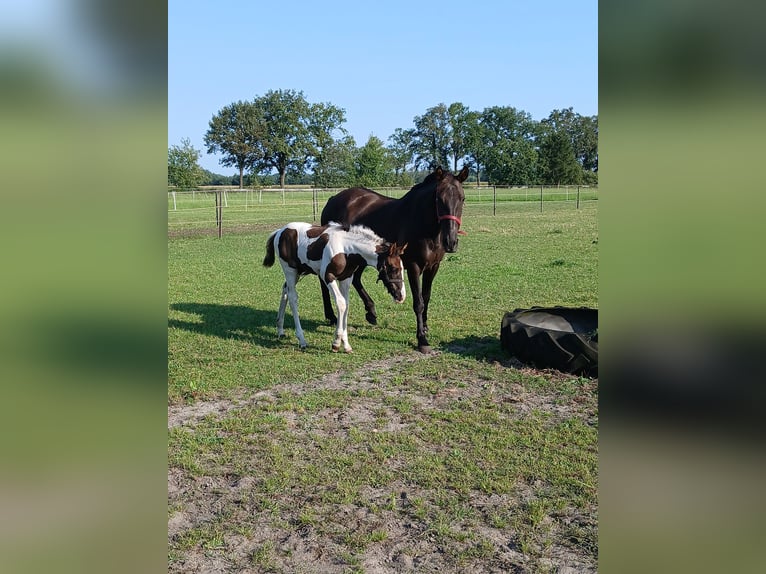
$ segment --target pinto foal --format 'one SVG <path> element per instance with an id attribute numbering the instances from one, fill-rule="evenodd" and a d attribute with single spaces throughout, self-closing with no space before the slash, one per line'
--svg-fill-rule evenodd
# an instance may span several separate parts
<path id="1" fill-rule="evenodd" d="M 354 273 L 368 265 L 379 270 L 378 280 L 382 280 L 395 302 L 402 303 L 406 295 L 403 278 L 403 267 L 401 256 L 407 245 L 400 247 L 395 243 L 391 244 L 378 236 L 367 227 L 356 225 L 344 227 L 333 222 L 323 226 L 316 226 L 306 223 L 294 222 L 288 224 L 271 234 L 266 245 L 266 255 L 263 261 L 263 266 L 272 267 L 277 253 L 285 276 L 277 321 L 278 337 L 284 336 L 284 317 L 286 305 L 289 300 L 294 320 L 296 336 L 302 350 L 307 346 L 298 315 L 298 295 L 295 286 L 303 275 L 316 274 L 332 293 L 337 307 L 338 319 L 332 350 L 338 352 L 342 343 L 345 352 L 352 352 L 347 333 L 349 292 Z"/>

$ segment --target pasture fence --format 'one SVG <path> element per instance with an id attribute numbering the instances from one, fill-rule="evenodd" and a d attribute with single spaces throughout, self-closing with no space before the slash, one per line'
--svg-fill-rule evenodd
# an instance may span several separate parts
<path id="1" fill-rule="evenodd" d="M 314 188 L 303 186 L 295 186 L 284 188 L 257 188 L 211 187 L 188 191 L 168 190 L 168 234 L 174 235 L 216 233 L 221 238 L 225 228 L 229 230 L 243 230 L 263 226 L 276 227 L 290 221 L 307 221 L 318 222 L 323 208 L 327 200 L 342 189 Z M 598 201 L 598 187 L 582 185 L 557 186 L 543 185 L 509 186 L 482 185 L 478 186 L 464 186 L 465 196 L 464 214 L 497 214 L 511 210 L 526 209 L 543 212 L 546 205 L 569 206 L 578 210 L 582 202 Z M 408 192 L 408 188 L 375 188 L 378 192 L 388 197 L 399 198 Z"/>

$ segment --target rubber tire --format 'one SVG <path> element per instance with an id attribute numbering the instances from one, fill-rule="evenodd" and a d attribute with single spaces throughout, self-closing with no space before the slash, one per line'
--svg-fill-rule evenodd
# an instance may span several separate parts
<path id="1" fill-rule="evenodd" d="M 597 338 L 598 310 L 584 307 L 570 308 L 556 306 L 551 308 L 535 307 L 528 309 L 517 309 L 504 315 L 501 326 L 501 347 L 525 363 L 540 368 L 552 368 L 560 371 L 594 378 L 598 376 L 598 342 Z"/>

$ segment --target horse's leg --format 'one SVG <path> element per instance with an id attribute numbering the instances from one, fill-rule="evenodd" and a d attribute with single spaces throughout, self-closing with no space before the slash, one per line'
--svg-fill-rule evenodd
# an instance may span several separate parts
<path id="1" fill-rule="evenodd" d="M 287 282 L 283 284 L 282 292 L 280 300 L 280 304 L 277 319 L 277 333 L 279 339 L 285 336 L 284 329 L 284 321 L 285 311 L 288 299 Z"/>
<path id="2" fill-rule="evenodd" d="M 344 350 L 347 354 L 352 352 L 352 348 L 349 343 L 348 338 L 348 332 L 349 300 L 351 281 L 347 279 L 340 283 L 340 289 L 342 300 L 344 304 L 344 310 L 342 312 L 339 307 L 339 321 L 342 325 L 342 342 L 344 346 Z"/>
<path id="3" fill-rule="evenodd" d="M 417 329 L 418 351 L 426 354 L 432 352 L 426 336 L 427 334 L 424 328 L 423 316 L 424 304 L 420 284 L 420 268 L 414 264 L 407 267 L 407 273 L 413 301 L 413 307 L 416 317 Z"/>
<path id="4" fill-rule="evenodd" d="M 429 331 L 428 324 L 428 310 L 431 294 L 432 284 L 439 267 L 440 263 L 436 263 L 436 264 L 424 269 L 422 276 L 422 293 L 424 309 L 423 310 L 423 325 L 424 333 L 427 335 Z"/>
<path id="5" fill-rule="evenodd" d="M 298 339 L 301 350 L 305 349 L 307 345 L 301 325 L 298 313 L 298 296 L 296 288 L 296 282 L 287 281 L 288 300 L 290 304 L 294 320 L 296 336 Z"/>
<path id="6" fill-rule="evenodd" d="M 338 315 L 335 337 L 332 344 L 332 352 L 338 352 L 342 343 L 346 352 L 351 352 L 351 348 L 348 343 L 347 334 L 348 300 L 349 286 L 347 280 L 342 282 L 346 284 L 342 287 L 337 280 L 329 283 L 326 287 L 331 291 L 336 304 Z"/>
<path id="7" fill-rule="evenodd" d="M 373 325 L 377 324 L 376 308 L 374 302 L 367 292 L 362 284 L 361 279 L 365 267 L 361 267 L 353 274 L 353 284 L 360 297 L 364 303 L 366 313 L 365 317 L 368 322 Z"/>
<path id="8" fill-rule="evenodd" d="M 330 294 L 327 287 L 324 282 L 320 278 L 320 283 L 323 301 L 325 319 L 328 321 L 328 324 L 333 325 L 337 324 L 337 319 L 330 300 Z"/>

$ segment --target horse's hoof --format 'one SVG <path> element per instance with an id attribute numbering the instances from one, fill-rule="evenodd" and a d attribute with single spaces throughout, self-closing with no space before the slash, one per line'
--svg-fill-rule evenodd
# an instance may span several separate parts
<path id="1" fill-rule="evenodd" d="M 418 351 L 424 354 L 432 354 L 433 350 L 431 346 L 429 345 L 419 345 L 417 348 Z"/>
<path id="2" fill-rule="evenodd" d="M 340 348 L 339 346 L 333 345 L 332 344 L 332 349 L 331 347 L 332 352 L 337 353 L 339 352 Z"/>
<path id="3" fill-rule="evenodd" d="M 344 352 L 347 354 L 352 354 L 353 352 L 352 348 L 347 348 L 349 349 L 344 349 Z"/>
<path id="4" fill-rule="evenodd" d="M 306 351 L 307 347 L 307 345 L 301 345 L 303 346 L 299 346 L 300 351 Z"/>
<path id="5" fill-rule="evenodd" d="M 377 325 L 377 318 L 375 314 L 371 312 L 367 312 L 366 315 L 366 321 L 372 325 Z"/>
<path id="6" fill-rule="evenodd" d="M 326 321 L 327 321 L 327 325 L 333 327 L 337 325 L 337 319 L 327 318 Z"/>

